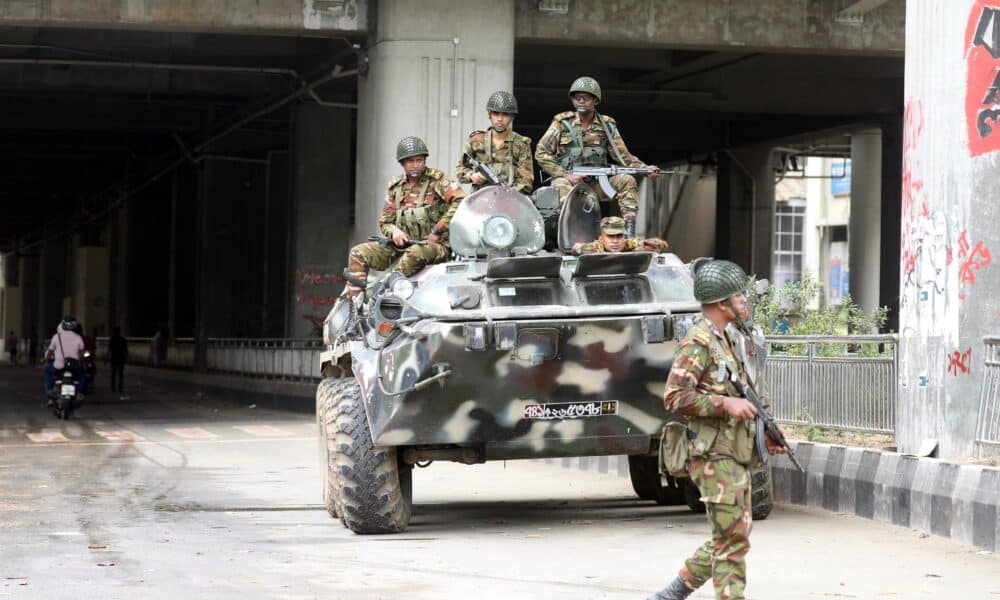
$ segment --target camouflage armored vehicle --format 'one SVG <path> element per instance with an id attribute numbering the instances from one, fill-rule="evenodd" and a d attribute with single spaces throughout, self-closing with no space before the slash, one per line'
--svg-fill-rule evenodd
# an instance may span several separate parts
<path id="1" fill-rule="evenodd" d="M 450 239 L 455 259 L 428 267 L 412 278 L 371 273 L 366 293 L 338 300 L 324 324 L 323 380 L 316 391 L 324 498 L 328 511 L 356 533 L 383 533 L 404 531 L 410 518 L 414 466 L 441 460 L 471 464 L 507 459 L 615 455 L 628 455 L 632 484 L 639 497 L 663 504 L 685 504 L 701 510 L 697 489 L 684 481 L 661 480 L 656 457 L 660 433 L 667 416 L 662 398 L 673 351 L 699 311 L 688 267 L 673 254 L 631 253 L 574 256 L 542 250 L 545 239 L 543 220 L 529 198 L 503 186 L 490 186 L 466 197 L 451 222 Z M 577 241 L 591 241 L 597 236 L 600 211 L 574 192 L 565 204 L 559 223 L 559 247 L 565 252 Z M 756 516 L 763 518 L 771 507 L 765 470 L 756 476 Z"/>

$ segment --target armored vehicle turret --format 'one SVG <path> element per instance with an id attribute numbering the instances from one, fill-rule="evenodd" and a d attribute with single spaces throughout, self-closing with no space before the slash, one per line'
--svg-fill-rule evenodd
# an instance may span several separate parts
<path id="1" fill-rule="evenodd" d="M 640 497 L 666 504 L 701 505 L 690 484 L 661 479 L 656 460 L 657 443 L 666 417 L 662 396 L 674 349 L 699 312 L 688 267 L 676 255 L 639 252 L 574 256 L 542 250 L 546 238 L 543 220 L 529 198 L 503 186 L 489 186 L 465 198 L 450 225 L 453 260 L 428 267 L 408 280 L 397 273 L 370 275 L 366 293 L 339 299 L 324 324 L 323 380 L 316 393 L 324 496 L 328 510 L 356 533 L 402 532 L 410 520 L 413 465 L 442 460 L 473 464 L 495 460 L 628 454 L 633 487 Z M 582 194 L 567 199 L 560 219 L 559 246 L 564 252 L 576 242 L 595 239 L 600 215 Z M 762 491 L 759 514 L 771 505 L 764 478 L 757 478 Z"/>

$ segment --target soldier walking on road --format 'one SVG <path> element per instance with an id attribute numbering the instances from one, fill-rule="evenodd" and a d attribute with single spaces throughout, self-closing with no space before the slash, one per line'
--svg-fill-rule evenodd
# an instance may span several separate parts
<path id="1" fill-rule="evenodd" d="M 450 251 L 448 244 L 448 227 L 464 193 L 458 185 L 451 183 L 442 171 L 427 167 L 426 158 L 429 153 L 426 144 L 419 138 L 411 136 L 402 139 L 397 145 L 396 159 L 404 169 L 404 176 L 391 179 L 379 221 L 379 230 L 391 243 L 383 244 L 376 241 L 358 244 L 350 250 L 348 264 L 348 274 L 358 281 L 366 281 L 369 268 L 387 270 L 394 259 L 403 255 L 394 269 L 408 277 L 417 273 L 427 265 L 446 260 Z M 349 282 L 345 290 L 351 297 L 363 290 Z M 426 240 L 427 245 L 410 245 L 411 240 Z"/>
<path id="2" fill-rule="evenodd" d="M 572 168 L 581 166 L 607 167 L 612 161 L 624 167 L 647 167 L 642 161 L 630 153 L 623 140 L 615 120 L 610 116 L 599 114 L 596 109 L 601 100 L 601 89 L 597 81 L 590 77 L 579 77 L 570 87 L 569 96 L 575 110 L 557 114 L 537 145 L 535 159 L 541 169 L 553 178 L 551 184 L 558 192 L 562 202 L 574 186 L 584 181 L 584 176 L 571 174 Z M 610 176 L 610 185 L 616 191 L 620 213 L 627 223 L 627 234 L 632 237 L 638 205 L 638 187 L 634 176 L 626 174 Z M 609 201 L 595 181 L 591 181 L 590 186 L 598 198 Z M 650 177 L 657 176 L 654 170 Z"/>
<path id="3" fill-rule="evenodd" d="M 471 133 L 465 145 L 463 154 L 456 165 L 455 178 L 460 183 L 471 183 L 474 191 L 488 184 L 485 176 L 469 166 L 466 155 L 492 168 L 501 181 L 520 193 L 528 195 L 533 191 L 534 171 L 530 139 L 515 132 L 512 127 L 513 121 L 518 112 L 518 107 L 515 97 L 510 92 L 498 91 L 492 94 L 485 105 L 492 125 L 486 130 L 476 130 Z"/>
<path id="4" fill-rule="evenodd" d="M 729 377 L 734 376 L 746 382 L 746 375 L 726 328 L 729 323 L 748 317 L 746 292 L 747 276 L 737 264 L 723 260 L 710 260 L 697 265 L 694 277 L 694 295 L 702 305 L 702 313 L 680 344 L 667 380 L 664 402 L 666 409 L 688 419 L 688 475 L 700 490 L 713 536 L 689 558 L 668 587 L 651 596 L 649 600 L 682 600 L 711 578 L 714 584 L 717 600 L 743 600 L 746 581 L 745 558 L 748 552 L 752 518 L 750 469 L 758 464 L 755 442 L 756 410 L 751 402 L 739 395 Z M 765 443 L 770 454 L 787 452 L 768 437 Z"/>
<path id="5" fill-rule="evenodd" d="M 626 222 L 620 217 L 604 217 L 600 223 L 600 234 L 597 240 L 587 243 L 579 242 L 572 247 L 572 253 L 576 255 L 609 252 L 615 253 L 622 252 L 644 251 L 653 252 L 666 252 L 668 248 L 667 242 L 658 238 L 637 238 L 625 239 Z"/>

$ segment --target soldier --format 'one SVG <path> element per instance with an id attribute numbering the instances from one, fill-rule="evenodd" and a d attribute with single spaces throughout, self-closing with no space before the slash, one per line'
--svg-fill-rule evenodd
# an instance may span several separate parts
<path id="1" fill-rule="evenodd" d="M 667 242 L 658 238 L 637 238 L 625 239 L 626 221 L 620 217 L 604 217 L 600 223 L 600 233 L 598 239 L 590 243 L 577 242 L 572 248 L 572 253 L 576 255 L 606 252 L 629 252 L 636 251 L 665 252 L 668 248 Z"/>
<path id="2" fill-rule="evenodd" d="M 463 154 L 456 165 L 455 178 L 461 183 L 471 183 L 474 191 L 482 188 L 488 183 L 486 177 L 467 164 L 466 154 L 478 161 L 491 167 L 501 180 L 518 192 L 528 195 L 533 191 L 534 171 L 530 138 L 516 133 L 512 127 L 513 120 L 518 113 L 518 106 L 515 98 L 510 92 L 498 91 L 492 94 L 485 105 L 492 125 L 486 131 L 476 130 L 471 133 L 465 145 Z"/>
<path id="3" fill-rule="evenodd" d="M 624 167 L 647 167 L 642 161 L 630 153 L 621 136 L 615 120 L 609 116 L 599 114 L 596 109 L 601 100 L 601 90 L 597 81 L 590 77 L 580 77 L 570 86 L 569 95 L 575 110 L 556 114 L 551 124 L 537 145 L 535 159 L 542 170 L 552 177 L 551 185 L 557 190 L 562 202 L 574 186 L 584 181 L 584 177 L 569 173 L 575 166 L 586 166 L 607 167 L 612 160 Z M 618 204 L 621 214 L 625 219 L 630 237 L 634 232 L 634 223 L 638 206 L 638 189 L 634 176 L 626 174 L 617 174 L 608 181 L 617 192 Z M 595 180 L 589 184 L 598 198 L 606 198 Z M 655 170 L 649 177 L 656 177 Z M 655 165 L 648 166 L 656 170 Z"/>
<path id="4" fill-rule="evenodd" d="M 384 270 L 401 254 L 403 255 L 394 269 L 408 277 L 418 273 L 424 266 L 445 260 L 449 253 L 447 230 L 464 192 L 458 185 L 451 183 L 443 172 L 426 166 L 427 147 L 421 139 L 410 136 L 402 139 L 397 145 L 396 158 L 403 168 L 405 175 L 391 179 L 379 221 L 380 231 L 392 242 L 383 245 L 376 241 L 358 244 L 350 250 L 347 273 L 357 280 L 366 281 L 369 268 Z M 344 291 L 351 297 L 363 290 L 349 282 Z M 427 245 L 408 245 L 414 239 L 427 241 Z"/>
<path id="5" fill-rule="evenodd" d="M 734 342 L 725 331 L 728 324 L 747 317 L 746 274 L 737 264 L 723 260 L 709 260 L 697 266 L 694 278 L 694 295 L 702 305 L 702 313 L 679 346 L 667 380 L 664 402 L 667 410 L 688 418 L 688 473 L 700 491 L 713 536 L 689 558 L 668 587 L 651 596 L 649 600 L 683 600 L 709 579 L 713 580 L 717 600 L 743 600 L 746 580 L 745 556 L 748 552 L 752 518 L 750 470 L 758 459 L 755 452 L 756 410 L 752 403 L 739 395 L 730 380 L 730 374 L 745 380 L 744 369 L 734 350 Z M 767 451 L 772 454 L 787 452 L 766 437 Z"/>

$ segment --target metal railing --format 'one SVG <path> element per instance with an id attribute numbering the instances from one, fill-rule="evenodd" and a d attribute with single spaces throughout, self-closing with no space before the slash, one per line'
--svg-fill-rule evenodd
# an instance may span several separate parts
<path id="1" fill-rule="evenodd" d="M 166 346 L 164 359 L 160 365 L 176 368 L 190 369 L 195 366 L 195 338 L 176 338 L 168 343 Z"/>
<path id="2" fill-rule="evenodd" d="M 987 336 L 983 338 L 984 350 L 984 366 L 976 438 L 976 446 L 991 446 L 994 451 L 1000 448 L 1000 337 Z"/>
<path id="3" fill-rule="evenodd" d="M 865 336 L 772 336 L 767 339 L 769 350 L 766 366 L 764 397 L 769 403 L 776 419 L 790 423 L 807 424 L 865 432 L 894 433 L 897 392 L 897 336 L 890 334 Z"/>
<path id="4" fill-rule="evenodd" d="M 320 339 L 284 339 L 208 338 L 206 350 L 206 366 L 209 371 L 278 379 L 315 381 L 320 379 L 319 372 L 319 356 L 324 347 Z"/>

